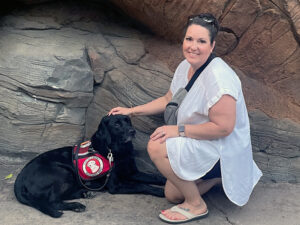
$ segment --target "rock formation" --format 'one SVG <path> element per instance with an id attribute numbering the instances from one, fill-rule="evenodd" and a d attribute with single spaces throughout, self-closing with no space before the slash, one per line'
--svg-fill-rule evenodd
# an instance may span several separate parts
<path id="1" fill-rule="evenodd" d="M 265 112 L 270 116 L 277 118 L 289 118 L 300 123 L 300 51 L 299 47 L 300 41 L 300 3 L 296 0 L 281 0 L 271 1 L 265 0 L 261 1 L 257 0 L 252 1 L 248 0 L 235 0 L 229 1 L 221 0 L 217 1 L 213 0 L 206 1 L 202 0 L 186 0 L 160 1 L 146 0 L 142 1 L 136 0 L 127 1 L 121 0 L 110 0 L 116 5 L 122 9 L 125 13 L 147 25 L 156 33 L 169 40 L 178 41 L 182 40 L 182 31 L 188 16 L 203 12 L 212 12 L 220 22 L 221 27 L 226 28 L 219 35 L 217 42 L 216 52 L 234 67 L 239 69 L 249 77 L 254 79 L 265 85 L 267 90 L 269 87 L 268 96 L 278 99 L 277 103 L 273 101 L 269 102 L 264 98 L 259 97 L 253 98 L 248 103 L 249 107 L 257 108 Z"/>
<path id="2" fill-rule="evenodd" d="M 55 148 L 74 144 L 81 140 L 89 138 L 96 129 L 100 120 L 112 107 L 120 105 L 129 107 L 147 102 L 165 93 L 168 89 L 175 68 L 182 57 L 179 43 L 183 22 L 190 13 L 209 11 L 216 15 L 224 28 L 217 41 L 216 52 L 232 65 L 240 77 L 249 110 L 254 157 L 263 172 L 265 181 L 282 182 L 300 182 L 299 154 L 300 150 L 300 95 L 299 14 L 299 1 L 240 1 L 202 1 L 198 0 L 186 1 L 133 1 L 111 0 L 115 5 L 131 16 L 147 26 L 164 40 L 148 32 L 134 21 L 116 11 L 102 1 L 90 3 L 55 2 L 29 6 L 11 11 L 0 17 L 0 123 L 0 154 L 3 159 L 29 156 Z M 137 130 L 137 136 L 134 143 L 137 150 L 137 160 L 141 169 L 155 171 L 146 153 L 146 146 L 149 135 L 155 128 L 163 123 L 161 115 L 148 117 L 132 117 L 133 123 Z M 40 1 L 22 1 L 31 5 Z"/>

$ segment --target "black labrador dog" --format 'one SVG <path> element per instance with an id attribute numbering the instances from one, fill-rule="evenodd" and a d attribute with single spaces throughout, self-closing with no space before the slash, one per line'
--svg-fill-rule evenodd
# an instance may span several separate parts
<path id="1" fill-rule="evenodd" d="M 63 214 L 62 210 L 69 210 L 77 212 L 85 211 L 85 206 L 78 202 L 64 202 L 67 200 L 92 197 L 95 194 L 84 187 L 97 188 L 100 186 L 105 186 L 101 191 L 107 191 L 112 194 L 132 194 L 137 193 L 148 194 L 160 197 L 164 196 L 164 189 L 156 185 L 164 185 L 166 180 L 163 177 L 138 171 L 135 162 L 133 145 L 131 140 L 135 135 L 135 131 L 128 116 L 120 115 L 113 116 L 106 116 L 102 118 L 97 130 L 93 135 L 91 139 L 91 147 L 105 157 L 111 151 L 114 159 L 112 168 L 109 177 L 105 176 L 99 179 L 88 181 L 83 185 L 79 182 L 74 165 L 72 155 L 74 151 L 72 147 L 65 147 L 49 151 L 41 154 L 29 162 L 22 170 L 17 177 L 14 186 L 15 195 L 18 201 L 24 204 L 31 206 L 52 217 L 58 218 Z"/>

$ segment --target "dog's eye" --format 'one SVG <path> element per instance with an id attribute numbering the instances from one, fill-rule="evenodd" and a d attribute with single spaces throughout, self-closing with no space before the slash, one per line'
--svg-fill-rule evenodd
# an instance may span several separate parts
<path id="1" fill-rule="evenodd" d="M 121 125 L 121 123 L 120 122 L 116 122 L 114 125 L 116 126 L 114 127 L 120 127 Z"/>

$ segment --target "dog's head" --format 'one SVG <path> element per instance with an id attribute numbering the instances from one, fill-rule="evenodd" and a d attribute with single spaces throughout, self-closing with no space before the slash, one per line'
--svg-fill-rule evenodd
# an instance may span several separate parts
<path id="1" fill-rule="evenodd" d="M 92 138 L 93 147 L 96 149 L 98 147 L 94 145 L 99 145 L 104 146 L 102 145 L 110 146 L 112 143 L 117 144 L 122 144 L 127 143 L 131 141 L 135 135 L 136 131 L 135 130 L 132 126 L 131 121 L 129 117 L 124 115 L 109 115 L 111 116 L 107 116 L 103 117 L 98 127 L 98 129 Z"/>

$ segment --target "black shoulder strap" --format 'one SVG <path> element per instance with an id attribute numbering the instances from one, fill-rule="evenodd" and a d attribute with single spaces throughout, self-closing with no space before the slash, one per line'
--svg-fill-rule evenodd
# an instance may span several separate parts
<path id="1" fill-rule="evenodd" d="M 185 88 L 188 92 L 192 86 L 197 78 L 198 78 L 201 73 L 206 67 L 215 57 L 216 56 L 212 53 L 208 58 L 206 62 L 198 69 L 196 71 L 189 82 L 186 86 Z"/>

